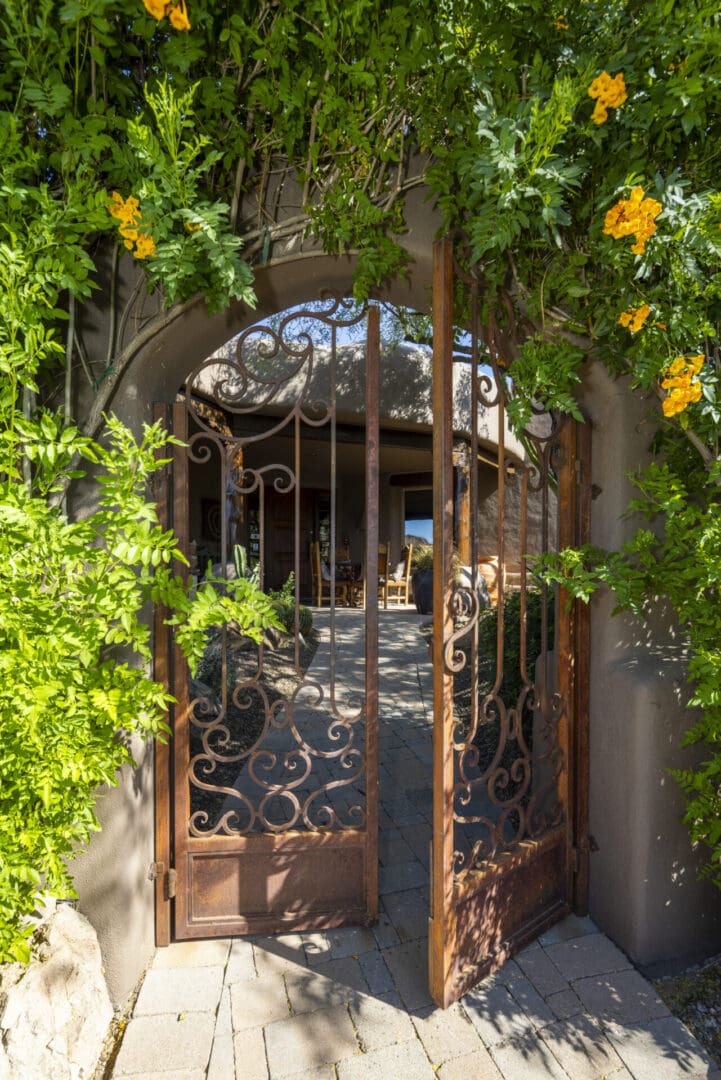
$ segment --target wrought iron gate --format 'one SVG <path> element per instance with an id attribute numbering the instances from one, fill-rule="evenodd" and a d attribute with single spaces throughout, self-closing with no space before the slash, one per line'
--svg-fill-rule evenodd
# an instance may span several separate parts
<path id="1" fill-rule="evenodd" d="M 173 862 L 174 879 L 158 877 L 157 944 L 175 939 L 328 927 L 373 920 L 377 913 L 377 639 L 379 312 L 374 305 L 359 313 L 335 299 L 319 307 L 286 315 L 276 327 L 261 323 L 240 334 L 231 357 L 208 359 L 192 373 L 173 408 L 172 431 L 182 442 L 173 452 L 173 525 L 185 552 L 193 541 L 212 536 L 220 577 L 253 572 L 262 588 L 279 584 L 276 573 L 294 570 L 294 677 L 280 685 L 270 681 L 268 647 L 252 645 L 227 625 L 211 638 L 195 682 L 177 648 L 172 657 L 175 716 L 171 749 L 159 748 L 159 863 Z M 356 382 L 365 377 L 365 537 L 362 555 L 366 581 L 364 698 L 345 699 L 336 680 L 336 496 L 339 333 L 366 319 L 365 371 L 356 372 Z M 300 603 L 312 542 L 321 542 L 328 546 L 329 676 L 324 684 L 306 667 Z M 323 440 L 322 464 L 325 471 L 321 509 L 308 496 L 306 449 L 310 436 Z M 169 665 L 161 615 L 156 624 L 160 670 Z M 163 788 L 162 773 L 168 752 L 172 757 L 172 783 Z M 325 343 L 318 347 L 313 328 L 324 329 Z M 206 561 L 201 553 L 196 569 L 202 581 Z M 175 896 L 172 925 L 167 901 Z M 172 807 L 172 838 L 166 821 Z"/>
<path id="2" fill-rule="evenodd" d="M 431 993 L 445 1007 L 572 908 L 583 910 L 585 903 L 585 790 L 586 760 L 585 725 L 588 635 L 585 610 L 566 604 L 565 597 L 532 578 L 526 556 L 584 541 L 588 520 L 588 428 L 566 417 L 537 412 L 518 441 L 512 437 L 506 422 L 507 391 L 498 334 L 480 332 L 480 281 L 455 265 L 451 242 L 439 241 L 434 249 L 434 829 L 432 845 L 429 956 Z M 470 439 L 453 442 L 454 369 L 461 366 L 467 376 Z M 464 290 L 469 329 L 464 356 L 454 355 L 454 302 Z M 468 566 L 465 584 L 453 584 L 454 531 L 460 562 Z"/>

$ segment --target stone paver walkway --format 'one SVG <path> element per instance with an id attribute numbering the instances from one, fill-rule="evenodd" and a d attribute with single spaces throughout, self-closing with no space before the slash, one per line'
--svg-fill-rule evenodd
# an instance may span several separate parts
<path id="1" fill-rule="evenodd" d="M 671 1014 L 650 985 L 590 919 L 567 918 L 445 1012 L 432 1005 L 427 986 L 428 852 L 431 816 L 432 678 L 416 613 L 381 612 L 380 669 L 380 919 L 372 929 L 353 927 L 324 932 L 179 943 L 158 951 L 144 981 L 113 1070 L 113 1077 L 153 1080 L 471 1080 L 602 1080 L 671 1080 L 721 1076 L 688 1030 Z M 352 690 L 361 676 L 359 612 L 339 612 L 339 677 Z"/>

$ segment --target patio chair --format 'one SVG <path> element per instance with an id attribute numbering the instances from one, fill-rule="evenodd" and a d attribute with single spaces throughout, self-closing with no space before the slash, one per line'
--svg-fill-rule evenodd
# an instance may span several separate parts
<path id="1" fill-rule="evenodd" d="M 379 600 L 382 599 L 384 608 L 388 608 L 388 579 L 390 556 L 390 542 L 379 544 L 378 551 L 378 592 Z"/>
<path id="2" fill-rule="evenodd" d="M 398 605 L 410 603 L 410 582 L 413 545 L 409 545 L 401 551 L 401 560 L 389 575 L 386 585 L 387 599 L 395 599 Z"/>
<path id="3" fill-rule="evenodd" d="M 320 544 L 317 540 L 310 543 L 312 587 L 312 595 L 318 607 L 322 607 L 323 602 L 326 598 L 330 604 L 333 595 L 330 568 L 321 558 Z M 335 580 L 335 600 L 344 603 L 349 603 L 349 582 L 341 580 Z"/>

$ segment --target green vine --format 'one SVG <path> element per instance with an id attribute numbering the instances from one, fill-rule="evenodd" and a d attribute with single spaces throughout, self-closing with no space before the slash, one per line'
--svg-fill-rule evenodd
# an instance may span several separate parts
<path id="1" fill-rule="evenodd" d="M 689 646 L 689 676 L 702 717 L 687 735 L 706 749 L 705 765 L 681 775 L 693 837 L 710 845 L 713 878 L 720 881 L 721 657 L 712 636 L 719 622 L 718 533 L 719 324 L 721 320 L 721 196 L 717 183 L 721 122 L 721 23 L 711 0 L 599 3 L 574 0 L 554 10 L 540 0 L 382 0 L 254 2 L 127 0 L 6 0 L 0 34 L 0 291 L 0 511 L 4 520 L 0 625 L 3 646 L 26 666 L 35 663 L 45 686 L 73 686 L 70 665 L 54 677 L 29 630 L 21 631 L 11 597 L 20 596 L 35 634 L 58 617 L 51 601 L 62 570 L 77 584 L 77 537 L 82 535 L 87 559 L 117 559 L 119 618 L 103 623 L 86 647 L 93 663 L 72 671 L 104 670 L 108 633 L 142 653 L 146 640 L 136 605 L 173 551 L 173 540 L 159 536 L 150 509 L 128 528 L 126 553 L 108 547 L 108 518 L 69 522 L 59 506 L 82 457 L 107 453 L 85 438 L 98 430 L 112 382 L 138 350 L 200 295 L 212 310 L 253 303 L 253 268 L 268 261 L 316 248 L 357 255 L 356 294 L 361 299 L 387 277 L 407 270 L 405 199 L 422 184 L 449 228 L 464 230 L 484 281 L 484 314 L 508 380 L 511 417 L 520 425 L 534 402 L 574 412 L 575 389 L 590 358 L 660 398 L 653 465 L 635 478 L 641 495 L 634 509 L 649 521 L 621 553 L 567 552 L 543 570 L 586 597 L 601 583 L 615 589 L 620 605 L 639 611 L 643 597 L 663 597 L 672 605 Z M 85 743 L 89 764 L 78 804 L 67 793 L 80 762 L 54 788 L 47 758 L 38 756 L 24 793 L 14 779 L 27 765 L 12 756 L 27 726 L 37 744 L 53 710 L 33 683 L 21 705 L 15 667 L 0 696 L 3 750 L 9 772 L 0 776 L 1 833 L 14 848 L 0 871 L 0 895 L 13 930 L 1 940 L 5 955 L 18 947 L 14 934 L 39 878 L 58 885 L 64 860 L 92 826 L 93 786 L 111 779 L 122 759 L 114 732 L 138 724 L 157 731 L 161 699 L 125 669 L 102 688 L 102 718 Z M 95 290 L 109 287 L 109 341 L 90 349 L 84 315 Z M 99 270 L 130 261 L 141 277 L 129 301 Z M 188 621 L 188 650 L 208 618 L 203 599 L 193 615 L 176 591 L 177 614 Z M 54 556 L 45 578 L 28 557 L 41 533 Z M 158 295 L 161 311 L 149 321 L 134 318 L 144 287 Z M 118 506 L 144 471 L 113 475 Z M 48 864 L 40 858 L 40 835 L 61 837 Z M 111 439 L 137 461 L 124 433 L 111 421 Z M 23 833 L 18 805 L 33 828 Z"/>

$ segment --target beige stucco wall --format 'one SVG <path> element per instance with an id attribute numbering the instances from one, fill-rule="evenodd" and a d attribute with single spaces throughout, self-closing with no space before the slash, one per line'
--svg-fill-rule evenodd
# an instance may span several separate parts
<path id="1" fill-rule="evenodd" d="M 668 768 L 687 766 L 699 753 L 679 746 L 690 719 L 684 700 L 682 646 L 668 613 L 651 608 L 645 620 L 613 614 L 614 598 L 606 591 L 596 594 L 591 603 L 590 792 L 590 831 L 599 849 L 590 856 L 590 912 L 599 924 L 637 963 L 662 968 L 666 962 L 695 958 L 721 947 L 721 907 L 718 891 L 696 877 L 703 855 L 692 851 L 686 827 L 680 821 L 685 801 Z M 625 473 L 646 459 L 658 409 L 658 401 L 630 392 L 627 379 L 611 380 L 600 365 L 593 365 L 584 378 L 582 404 L 592 421 L 592 480 L 602 490 L 592 504 L 592 543 L 617 549 L 640 522 L 622 517 L 634 490 Z"/>
<path id="2" fill-rule="evenodd" d="M 696 862 L 680 819 L 682 798 L 664 769 L 689 760 L 678 744 L 687 719 L 680 698 L 678 656 L 666 645 L 671 633 L 663 618 L 650 618 L 646 625 L 610 616 L 611 599 L 599 594 L 592 603 L 591 738 L 590 808 L 592 833 L 599 848 L 591 857 L 591 915 L 639 963 L 651 964 L 721 946 L 718 894 L 695 880 Z M 100 811 L 105 827 L 74 865 L 82 909 L 98 929 L 112 996 L 117 1003 L 123 1001 L 143 970 L 153 947 L 153 887 L 146 874 L 152 858 L 153 825 L 151 751 L 139 753 L 140 769 L 124 771 L 119 788 L 107 792 Z M 236 305 L 227 312 L 209 318 L 199 301 L 142 350 L 118 386 L 110 407 L 135 430 L 150 419 L 153 400 L 171 400 L 191 368 L 254 319 L 318 295 L 322 287 L 350 288 L 352 261 L 318 257 L 287 262 L 260 270 L 256 283 L 259 301 L 256 313 Z M 623 379 L 613 383 L 599 367 L 585 373 L 582 402 L 593 423 L 593 481 L 603 490 L 593 506 L 593 540 L 600 545 L 619 546 L 634 525 L 621 517 L 632 492 L 624 471 L 644 457 L 653 425 L 643 423 L 647 404 L 629 392 Z M 419 203 L 407 243 L 416 260 L 407 283 L 396 283 L 387 293 L 395 302 L 422 309 L 428 307 L 433 220 Z M 388 487 L 381 507 L 381 530 L 397 530 L 400 512 Z M 104 313 L 86 316 L 87 341 L 102 349 Z"/>

